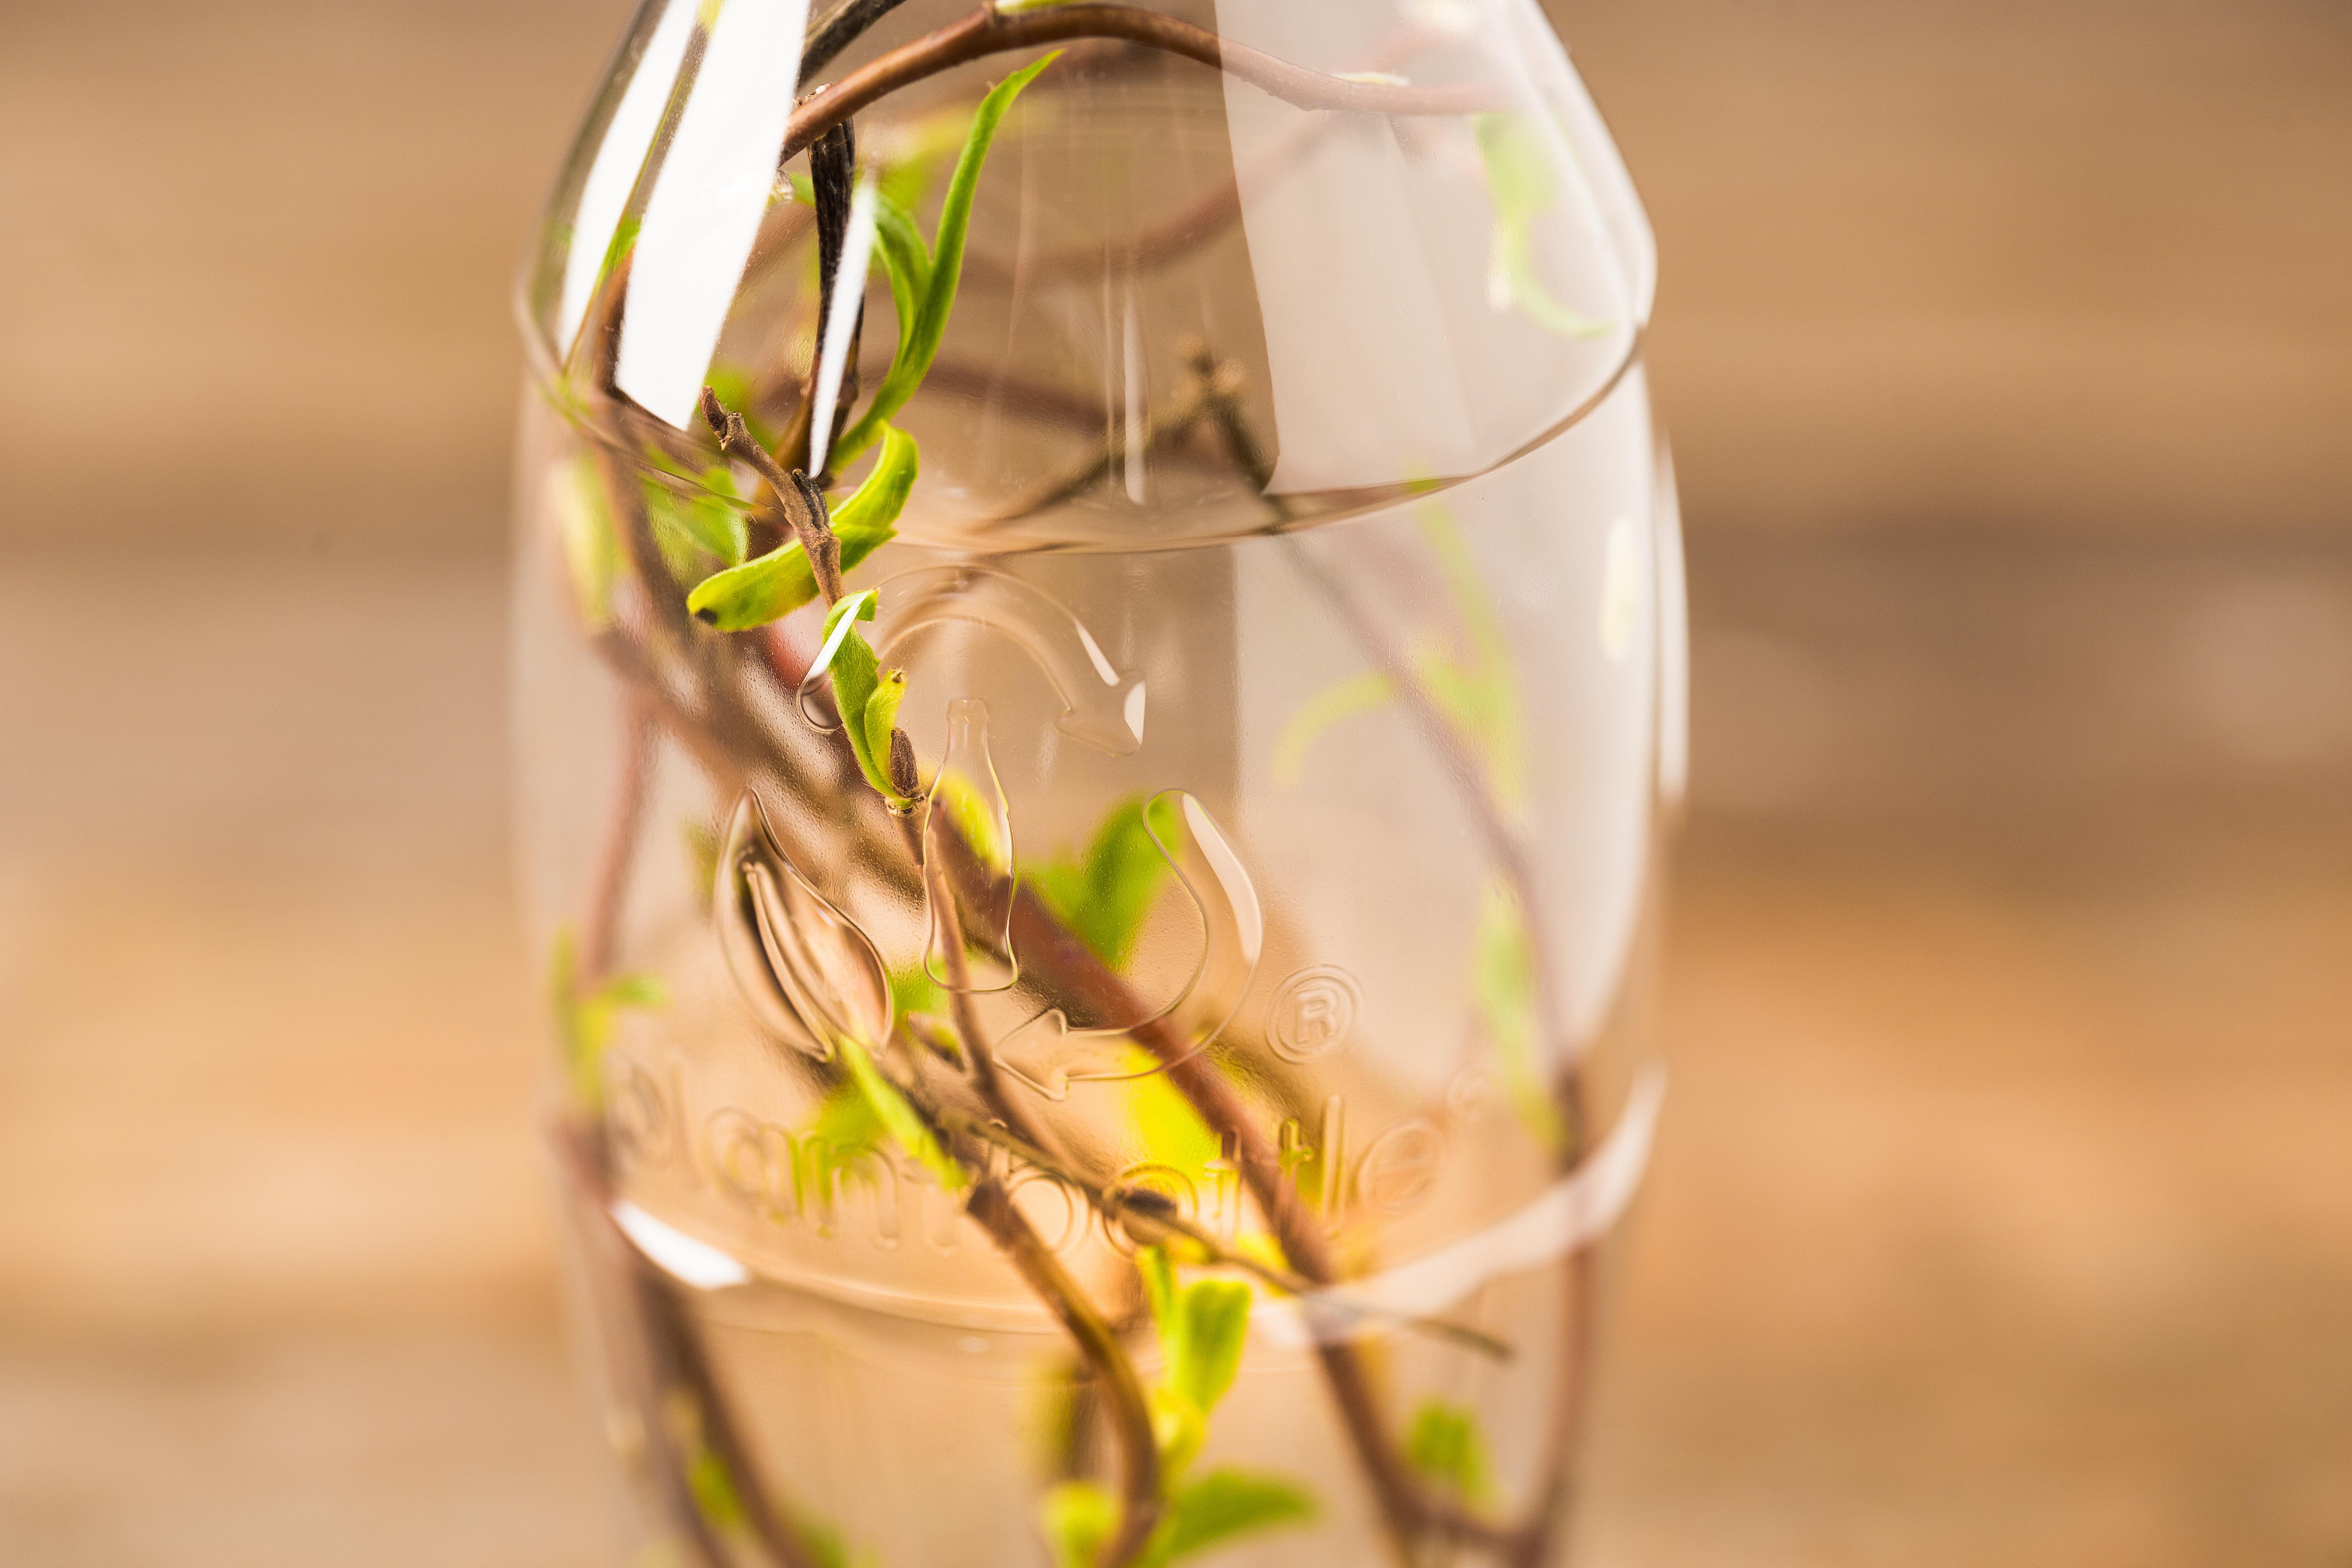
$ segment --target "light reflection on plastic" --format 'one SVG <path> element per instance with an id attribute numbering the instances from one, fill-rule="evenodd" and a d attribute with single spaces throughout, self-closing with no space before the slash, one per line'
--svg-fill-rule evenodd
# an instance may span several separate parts
<path id="1" fill-rule="evenodd" d="M 706 56 L 647 207 L 636 245 L 615 373 L 617 387 L 664 420 L 683 429 L 689 424 L 725 320 L 775 184 L 776 165 L 795 95 L 808 0 L 728 0 L 713 26 Z"/>

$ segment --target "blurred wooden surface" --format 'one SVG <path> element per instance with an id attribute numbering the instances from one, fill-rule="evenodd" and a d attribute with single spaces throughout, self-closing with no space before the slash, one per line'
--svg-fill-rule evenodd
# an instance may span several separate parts
<path id="1" fill-rule="evenodd" d="M 2352 13 L 2338 0 L 1552 0 L 1552 8 L 1643 190 L 1664 248 L 1657 376 L 1702 527 L 1788 533 L 1933 527 L 2229 533 L 2340 528 L 2352 470 Z M 617 36 L 626 0 L 247 0 L 200 7 L 92 0 L 0 9 L 0 540 L 494 541 L 519 360 L 507 317 L 508 278 L 566 138 Z M 96 446 L 93 424 L 108 412 L 133 420 L 138 438 Z"/>
<path id="2" fill-rule="evenodd" d="M 1559 0 L 1570 39 L 1648 195 L 1666 258 L 1656 356 L 1691 504 L 1698 786 L 1663 995 L 1675 1085 L 1625 1295 L 1588 1517 L 1599 1568 L 2012 1563 L 2157 1568 L 2352 1563 L 2352 13 L 2335 0 L 2067 0 L 2053 4 Z M 250 0 L 205 6 L 0 6 L 0 1563 L 34 1568 L 572 1565 L 602 1560 L 606 1502 L 562 1363 L 529 1119 L 542 1040 L 503 864 L 501 507 L 515 372 L 506 272 L 625 8 L 622 0 Z"/>
<path id="3" fill-rule="evenodd" d="M 2352 484 L 2352 9 L 2334 0 L 1547 0 L 1632 163 L 1660 237 L 1657 376 L 1688 476 L 1685 497 L 1706 527 L 1807 533 L 1937 528 L 2242 536 L 2252 531 L 2341 532 Z"/>

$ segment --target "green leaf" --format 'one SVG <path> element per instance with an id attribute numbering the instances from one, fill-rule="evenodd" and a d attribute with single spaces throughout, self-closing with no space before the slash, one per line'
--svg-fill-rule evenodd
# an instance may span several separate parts
<path id="1" fill-rule="evenodd" d="M 997 127 L 1019 93 L 1059 56 L 1058 50 L 1013 74 L 990 91 L 978 107 L 943 201 L 929 279 L 917 304 L 911 328 L 902 317 L 901 348 L 866 410 L 835 447 L 832 461 L 845 464 L 867 447 L 919 386 L 939 350 L 955 300 L 975 189 Z M 892 246 L 886 242 L 877 247 L 891 267 Z"/>
<path id="2" fill-rule="evenodd" d="M 1459 658 L 1443 646 L 1424 640 L 1408 648 L 1408 659 L 1415 682 L 1484 763 L 1488 788 L 1500 813 L 1514 819 L 1527 809 L 1526 726 L 1509 647 L 1501 620 L 1465 540 L 1444 508 L 1430 502 L 1419 509 L 1422 533 L 1435 559 L 1468 640 L 1468 657 Z"/>
<path id="3" fill-rule="evenodd" d="M 1027 871 L 1032 885 L 1062 921 L 1109 966 L 1121 969 L 1129 963 L 1144 921 L 1173 870 L 1159 845 L 1175 837 L 1175 803 L 1162 799 L 1150 805 L 1150 828 L 1146 826 L 1147 801 L 1139 795 L 1111 807 L 1082 858 L 1055 858 Z"/>
<path id="4" fill-rule="evenodd" d="M 617 225 L 600 263 L 595 287 L 591 295 L 592 299 L 602 297 L 618 264 L 633 248 L 642 226 L 642 216 L 625 215 Z"/>
<path id="5" fill-rule="evenodd" d="M 1565 1149 L 1566 1130 L 1544 1080 L 1539 1057 L 1533 957 L 1519 905 L 1510 888 L 1497 879 L 1489 879 L 1484 890 L 1475 931 L 1474 960 L 1474 996 L 1481 1022 L 1501 1061 L 1507 1090 L 1518 1116 L 1539 1144 L 1555 1156 Z"/>
<path id="6" fill-rule="evenodd" d="M 593 1115 L 602 1110 L 604 1084 L 602 1062 L 611 1042 L 621 1008 L 646 1010 L 666 1005 L 667 991 L 656 978 L 641 974 L 622 974 L 583 992 L 577 971 L 576 942 L 568 927 L 556 933 L 550 957 L 550 1002 L 556 1022 L 562 1060 L 575 1104 Z"/>
<path id="7" fill-rule="evenodd" d="M 930 1172 L 949 1193 L 961 1193 L 969 1182 L 962 1166 L 950 1158 L 898 1087 L 885 1077 L 860 1043 L 844 1037 L 837 1047 L 850 1079 L 865 1097 L 879 1122 L 906 1152 Z"/>
<path id="8" fill-rule="evenodd" d="M 906 968 L 890 970 L 888 979 L 893 1003 L 894 1016 L 902 1017 L 919 1014 L 937 1014 L 945 1006 L 943 992 L 919 964 Z"/>
<path id="9" fill-rule="evenodd" d="M 836 1083 L 822 1102 L 800 1142 L 793 1171 L 796 1201 L 804 1206 L 815 1202 L 821 1194 L 830 1192 L 834 1174 L 872 1153 L 887 1134 L 869 1099 L 854 1080 Z"/>
<path id="10" fill-rule="evenodd" d="M 1495 216 L 1488 296 L 1498 310 L 1515 305 L 1546 330 L 1568 337 L 1592 337 L 1609 332 L 1614 323 L 1575 314 L 1552 299 L 1534 274 L 1533 221 L 1554 203 L 1557 195 L 1543 141 L 1528 116 L 1518 113 L 1491 113 L 1473 116 L 1475 134 L 1485 163 Z"/>
<path id="11" fill-rule="evenodd" d="M 1301 780 L 1306 754 L 1318 737 L 1348 718 L 1380 708 L 1396 698 L 1395 683 L 1381 671 L 1367 670 L 1339 683 L 1312 699 L 1293 716 L 1278 737 L 1270 769 L 1276 784 L 1292 788 Z"/>
<path id="12" fill-rule="evenodd" d="M 868 784 L 893 805 L 905 805 L 889 779 L 887 728 L 879 751 L 874 747 L 868 716 L 885 682 L 873 649 L 856 630 L 855 621 L 873 618 L 877 595 L 871 588 L 842 599 L 829 613 L 824 626 L 824 639 L 811 669 L 811 675 L 829 674 L 846 739 Z M 903 672 L 893 671 L 893 692 L 884 698 L 886 717 L 893 717 L 903 692 Z"/>
<path id="13" fill-rule="evenodd" d="M 1092 1568 L 1098 1554 L 1117 1526 L 1119 1505 L 1110 1490 L 1097 1483 L 1068 1480 L 1047 1490 L 1040 1503 L 1041 1522 L 1057 1568 Z"/>
<path id="14" fill-rule="evenodd" d="M 1158 1059 L 1137 1047 L 1131 1069 L 1139 1075 L 1127 1080 L 1127 1115 L 1151 1162 L 1187 1171 L 1199 1171 L 1222 1157 L 1223 1142 L 1186 1096 L 1171 1083 L 1164 1073 L 1150 1070 L 1160 1065 Z"/>
<path id="15" fill-rule="evenodd" d="M 1277 1477 L 1222 1468 L 1207 1473 L 1174 1492 L 1166 1520 L 1154 1541 L 1151 1554 L 1156 1563 L 1170 1563 L 1217 1547 L 1243 1534 L 1308 1521 L 1316 1512 L 1315 1498 L 1301 1487 Z"/>
<path id="16" fill-rule="evenodd" d="M 901 799 L 887 775 L 896 716 L 907 692 L 907 675 L 901 668 L 881 671 L 861 720 L 865 739 L 865 754 L 872 758 L 884 777 L 885 793 L 896 802 Z"/>
<path id="17" fill-rule="evenodd" d="M 867 589 L 843 598 L 829 609 L 822 626 L 820 649 L 810 666 L 808 677 L 832 676 L 837 707 L 849 727 L 853 744 L 860 743 L 855 721 L 861 717 L 879 671 L 872 650 L 855 631 L 856 621 L 875 618 L 879 595 L 875 590 Z"/>
<path id="18" fill-rule="evenodd" d="M 655 462 L 693 489 L 677 489 L 660 479 L 645 475 L 639 481 L 650 521 L 667 555 L 677 546 L 713 556 L 730 565 L 742 562 L 748 550 L 749 526 L 747 510 L 737 494 L 731 468 L 723 463 L 709 467 L 698 476 L 684 475 L 658 457 Z"/>
<path id="19" fill-rule="evenodd" d="M 614 977 L 596 993 L 597 1000 L 606 1006 L 650 1009 L 664 1005 L 667 998 L 667 989 L 657 978 L 650 975 L 632 973 Z"/>
<path id="20" fill-rule="evenodd" d="M 840 1531 L 828 1524 L 803 1518 L 794 1531 L 816 1568 L 870 1568 L 876 1560 L 872 1552 L 853 1554 Z"/>
<path id="21" fill-rule="evenodd" d="M 848 740 L 865 777 L 877 792 L 894 804 L 902 804 L 887 773 L 887 742 L 878 752 L 872 747 L 865 717 L 882 682 L 876 656 L 862 637 L 852 628 L 832 663 L 832 675 L 836 704 L 842 713 Z"/>
<path id="22" fill-rule="evenodd" d="M 1207 1415 L 1229 1389 L 1237 1373 L 1248 1328 L 1253 1294 L 1249 1287 L 1236 1280 L 1199 1279 L 1185 1287 L 1176 1300 L 1174 1331 L 1167 1335 L 1168 1384 Z"/>
<path id="23" fill-rule="evenodd" d="M 559 478 L 555 500 L 561 544 L 582 618 L 591 631 L 600 631 L 612 621 L 612 589 L 621 563 L 618 543 L 597 466 L 584 455 L 565 465 Z"/>
<path id="24" fill-rule="evenodd" d="M 1171 1261 L 1162 1247 L 1151 1247 L 1138 1249 L 1136 1261 L 1148 1304 L 1160 1331 L 1163 1336 L 1170 1332 L 1175 1310 L 1177 1285 Z"/>
<path id="25" fill-rule="evenodd" d="M 1484 1443 L 1474 1412 L 1465 1406 L 1433 1398 L 1418 1407 L 1411 1422 L 1405 1444 L 1407 1459 L 1425 1479 L 1465 1503 L 1479 1505 L 1491 1500 L 1491 1479 Z"/>
<path id="26" fill-rule="evenodd" d="M 1207 1437 L 1207 1415 L 1195 1403 L 1181 1392 L 1163 1383 L 1150 1389 L 1147 1394 L 1155 1442 L 1160 1456 L 1163 1477 L 1171 1479 L 1181 1474 L 1202 1447 Z"/>
<path id="27" fill-rule="evenodd" d="M 886 379 L 908 365 L 918 340 L 913 330 L 931 285 L 933 264 L 930 250 L 909 212 L 887 191 L 877 192 L 877 252 L 884 265 L 899 328 L 898 339 Z"/>
<path id="28" fill-rule="evenodd" d="M 912 437 L 887 424 L 882 429 L 883 444 L 873 470 L 848 499 L 831 510 L 831 526 L 842 542 L 842 569 L 845 574 L 895 535 L 895 524 L 902 513 L 919 472 L 919 448 Z"/>
<path id="29" fill-rule="evenodd" d="M 872 1101 L 854 1080 L 836 1083 L 821 1103 L 807 1130 L 806 1141 L 852 1159 L 877 1144 L 887 1132 Z"/>
<path id="30" fill-rule="evenodd" d="M 765 554 L 703 579 L 688 596 L 688 611 L 720 631 L 740 631 L 768 624 L 815 599 L 818 588 L 801 543 L 795 539 Z M 846 574 L 895 536 L 895 526 L 919 474 L 920 454 L 912 437 L 886 426 L 880 457 L 858 489 L 832 511 L 831 526 L 841 545 L 840 569 Z"/>
<path id="31" fill-rule="evenodd" d="M 743 1528 L 748 1518 L 733 1481 L 719 1457 L 707 1447 L 698 1447 L 687 1468 L 687 1485 L 700 1512 L 713 1528 L 726 1533 Z"/>

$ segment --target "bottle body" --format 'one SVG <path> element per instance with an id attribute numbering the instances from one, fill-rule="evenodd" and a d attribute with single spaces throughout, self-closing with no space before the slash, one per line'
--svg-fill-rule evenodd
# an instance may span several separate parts
<path id="1" fill-rule="evenodd" d="M 826 362 L 827 277 L 877 200 L 777 185 L 716 342 L 709 430 L 661 413 L 619 343 L 662 316 L 625 292 L 658 268 L 617 243 L 569 304 L 551 262 L 531 318 L 542 339 L 520 458 L 517 704 L 521 842 L 561 1055 L 549 1130 L 597 1380 L 646 1546 L 684 1561 L 1091 1563 L 1560 1560 L 1565 1493 L 1596 1368 L 1598 1297 L 1661 1102 L 1643 1005 L 1662 852 L 1683 772 L 1680 538 L 1627 298 L 1607 343 L 1547 328 L 1498 233 L 1474 341 L 1537 333 L 1544 347 L 1491 380 L 1458 355 L 1438 386 L 1390 395 L 1397 342 L 1347 357 L 1271 256 L 1297 250 L 1303 209 L 1192 213 L 1191 258 L 1146 268 L 1139 216 L 1118 259 L 1068 286 L 1100 319 L 1039 301 L 1073 243 L 1038 233 L 1042 171 L 1122 162 L 1069 130 L 1132 116 L 1106 58 L 1098 91 L 1011 123 L 1027 195 L 970 226 L 1003 257 L 1003 289 L 960 316 L 919 394 L 831 474 L 905 357 L 877 323 L 921 317 L 877 263 L 849 351 Z M 843 560 L 837 587 L 808 556 L 810 518 L 717 417 L 733 408 L 805 479 Z M 637 71 L 668 47 L 649 6 L 568 184 L 576 218 Z M 1439 143 L 1371 140 L 1330 113 L 1333 190 Z M 934 263 L 949 256 L 954 179 L 903 205 Z M 782 347 L 766 395 L 725 374 L 758 321 Z M 1359 301 L 1409 340 L 1454 307 L 1433 298 Z M 1083 337 L 1127 378 L 1108 389 L 1050 370 Z M 1215 119 L 1239 191 L 1249 115 Z M 1254 327 L 1202 282 L 1239 265 Z M 988 100 L 933 139 L 969 153 Z M 860 531 L 895 470 L 895 526 Z M 867 118 L 865 146 L 921 121 Z M 1132 167 L 1167 154 L 1129 128 Z"/>

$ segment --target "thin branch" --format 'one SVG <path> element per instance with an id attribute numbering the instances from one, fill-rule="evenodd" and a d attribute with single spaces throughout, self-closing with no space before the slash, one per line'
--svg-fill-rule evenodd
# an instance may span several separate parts
<path id="1" fill-rule="evenodd" d="M 591 1274 L 598 1282 L 618 1279 L 621 1294 L 606 1297 L 606 1308 L 635 1322 L 611 1325 L 606 1342 L 633 1348 L 625 1380 L 635 1384 L 638 1418 L 671 1515 L 687 1532 L 708 1568 L 728 1568 L 735 1560 L 719 1540 L 687 1478 L 690 1461 L 667 1422 L 667 1395 L 683 1398 L 710 1457 L 727 1476 L 751 1534 L 773 1568 L 821 1568 L 803 1532 L 765 1488 L 715 1379 L 694 1328 L 682 1314 L 668 1282 L 648 1262 L 614 1220 L 608 1162 L 594 1128 L 567 1121 L 551 1124 L 549 1134 L 592 1259 L 604 1264 Z"/>
<path id="2" fill-rule="evenodd" d="M 1119 1526 L 1097 1557 L 1096 1568 L 1125 1568 L 1141 1556 L 1156 1530 L 1163 1508 L 1158 1440 L 1143 1386 L 1118 1337 L 1019 1211 L 1003 1185 L 986 1171 L 986 1161 L 967 1152 L 972 1140 L 955 1138 L 941 1112 L 909 1096 L 935 1134 L 951 1133 L 945 1141 L 978 1178 L 965 1210 L 982 1226 L 1037 1296 L 1055 1313 L 1102 1385 L 1112 1415 L 1121 1467 L 1122 1500 Z M 992 1111 L 1010 1119 L 1020 1116 L 993 1076 L 986 1045 L 967 1005 L 954 1015 L 963 1056 Z M 959 931 L 950 971 L 961 970 L 961 944 Z M 909 845 L 921 864 L 921 841 L 909 836 Z"/>
<path id="3" fill-rule="evenodd" d="M 1137 1560 L 1148 1544 L 1162 1511 L 1157 1439 L 1142 1384 L 1117 1336 L 1016 1208 L 1003 1187 L 992 1177 L 976 1184 L 966 1210 L 990 1234 L 1036 1294 L 1054 1309 L 1108 1393 L 1122 1459 L 1122 1504 L 1119 1527 L 1097 1558 L 1097 1568 L 1119 1568 Z"/>
<path id="4" fill-rule="evenodd" d="M 1185 1216 L 1163 1194 L 1144 1186 L 1119 1190 L 1090 1180 L 1044 1149 L 1000 1125 L 950 1119 L 950 1124 L 971 1135 L 993 1144 L 1080 1193 L 1101 1214 L 1120 1223 L 1139 1246 L 1167 1246 L 1177 1241 L 1196 1249 L 1209 1263 L 1244 1272 L 1283 1294 L 1300 1297 L 1315 1294 L 1319 1288 L 1295 1272 L 1227 1246 L 1210 1230 Z M 1444 1319 L 1400 1313 L 1394 1319 L 1400 1325 L 1449 1341 L 1502 1362 L 1512 1359 L 1510 1345 L 1477 1328 Z"/>
<path id="5" fill-rule="evenodd" d="M 1297 1276 L 1317 1287 L 1335 1282 L 1339 1274 L 1326 1241 L 1295 1197 L 1276 1152 L 1248 1117 L 1236 1091 L 1164 1019 L 1137 1027 L 1132 1037 L 1167 1064 L 1168 1077 L 1213 1131 L 1234 1137 L 1242 1177 Z M 1400 1555 L 1408 1557 L 1425 1531 L 1488 1547 L 1501 1543 L 1501 1534 L 1427 1492 L 1389 1436 L 1362 1359 L 1349 1343 L 1323 1343 L 1316 1350 L 1343 1422 Z M 1136 1016 L 1144 1011 L 1121 980 L 1023 887 L 1015 895 L 1013 942 L 1054 984 L 1109 1016 Z M 665 691 L 642 659 L 623 654 L 618 637 L 607 637 L 607 659 L 660 695 L 664 719 L 677 727 L 699 729 L 731 717 L 734 700 L 709 688 L 716 673 L 705 668 L 706 702 L 719 710 L 698 713 Z M 632 562 L 641 575 L 657 575 L 646 591 L 674 619 L 683 618 L 682 598 L 654 550 L 642 510 L 625 504 Z M 773 748 L 740 731 L 735 747 L 706 728 L 697 747 L 722 780 L 743 771 L 731 755 L 765 752 L 781 762 Z M 1081 1301 L 1053 1301 L 1086 1348 L 1091 1312 Z M 1034 1285 L 1064 1278 L 1048 1252 L 1049 1275 L 1023 1270 Z M 977 868 L 968 850 L 950 870 L 968 878 Z M 1129 1482 L 1146 1462 L 1156 1467 L 1156 1449 L 1150 1459 L 1129 1455 Z M 733 436 L 722 408 L 718 423 L 723 442 Z M 688 621 L 678 633 L 689 639 L 699 630 Z M 1106 1384 L 1118 1394 L 1118 1373 Z M 1007 1199 L 1003 1213 L 1018 1220 Z M 1102 1342 L 1116 1352 L 1115 1335 Z"/>
<path id="6" fill-rule="evenodd" d="M 1454 115 L 1499 110 L 1508 106 L 1492 88 L 1477 83 L 1422 87 L 1356 80 L 1315 71 L 1226 39 L 1194 25 L 1135 6 L 1073 3 L 1005 16 L 984 5 L 968 16 L 872 60 L 804 100 L 793 113 L 780 156 L 787 159 L 809 146 L 818 135 L 894 90 L 946 69 L 991 55 L 1083 38 L 1121 38 L 1223 70 L 1297 108 L 1402 115 Z"/>
<path id="7" fill-rule="evenodd" d="M 803 548 L 821 593 L 829 606 L 838 602 L 842 594 L 839 540 L 830 529 L 822 495 L 800 469 L 786 470 L 750 432 L 741 416 L 725 408 L 711 387 L 703 387 L 699 408 L 726 455 L 752 468 L 773 492 L 785 521 Z"/>
<path id="8" fill-rule="evenodd" d="M 899 818 L 910 858 L 919 869 L 935 921 L 936 939 L 948 972 L 945 989 L 965 1068 L 989 1109 L 1026 1144 L 1042 1149 L 1050 1146 L 1050 1137 L 1027 1108 L 1016 1102 L 1005 1090 L 989 1040 L 971 1000 L 971 973 L 961 921 L 950 881 L 926 853 L 922 828 L 912 816 Z"/>
<path id="9" fill-rule="evenodd" d="M 1596 1258 L 1590 1241 L 1575 1246 L 1564 1260 L 1559 1379 L 1539 1457 L 1535 1495 L 1505 1561 L 1512 1568 L 1541 1568 L 1551 1554 L 1552 1544 L 1571 1516 L 1574 1495 L 1573 1463 L 1581 1443 L 1590 1399 L 1595 1343 Z M 1588 1119 L 1581 1074 L 1567 1074 L 1559 1096 L 1562 1116 L 1571 1133 L 1563 1163 L 1581 1157 Z"/>
<path id="10" fill-rule="evenodd" d="M 821 70 L 883 16 L 901 4 L 903 0 L 841 0 L 811 24 L 803 49 L 800 73 L 804 78 Z"/>
<path id="11" fill-rule="evenodd" d="M 656 719 L 650 703 L 634 694 L 625 703 L 619 779 L 582 928 L 578 982 L 584 991 L 607 979 L 616 950 L 619 921 L 633 867 L 656 755 Z"/>
<path id="12" fill-rule="evenodd" d="M 978 521 L 982 526 L 997 527 L 1020 521 L 1075 497 L 1116 472 L 1128 461 L 1131 447 L 1126 428 L 1116 425 L 1103 438 L 1100 452 L 1064 477 Z M 1146 455 L 1155 455 L 1187 437 L 1208 412 L 1217 394 L 1211 384 L 1189 379 L 1161 409 L 1146 416 L 1139 449 Z"/>

